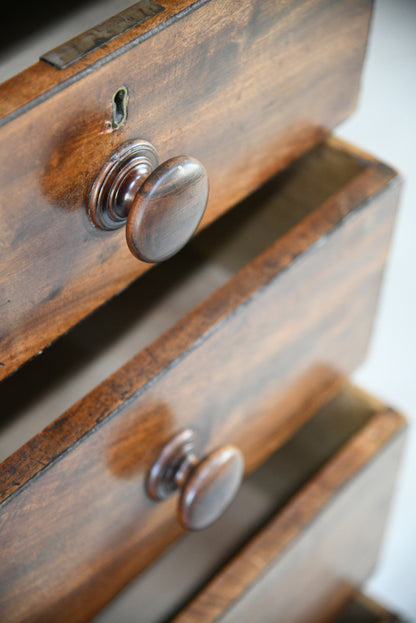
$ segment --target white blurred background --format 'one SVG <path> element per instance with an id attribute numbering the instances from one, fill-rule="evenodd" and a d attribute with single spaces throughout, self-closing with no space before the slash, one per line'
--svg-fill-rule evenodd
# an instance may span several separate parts
<path id="1" fill-rule="evenodd" d="M 368 593 L 405 615 L 412 621 L 416 621 L 416 0 L 376 0 L 368 51 L 357 112 L 337 130 L 337 135 L 357 144 L 399 170 L 405 179 L 405 184 L 372 342 L 367 360 L 354 376 L 354 381 L 404 413 L 410 421 L 407 448 L 400 475 L 385 542 L 377 570 L 366 587 Z"/>

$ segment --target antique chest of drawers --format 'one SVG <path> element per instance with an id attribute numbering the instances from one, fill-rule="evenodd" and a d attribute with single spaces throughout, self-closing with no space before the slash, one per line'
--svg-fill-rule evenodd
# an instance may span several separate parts
<path id="1" fill-rule="evenodd" d="M 366 153 L 328 135 L 353 109 L 357 96 L 372 5 L 368 0 L 219 1 L 143 1 L 127 8 L 99 26 L 48 52 L 45 46 L 40 62 L 5 81 L 1 87 L 0 151 L 2 155 L 0 214 L 0 394 L 4 415 L 0 443 L 0 620 L 6 622 L 97 621 L 271 621 L 325 621 L 334 617 L 373 568 L 378 553 L 404 437 L 404 417 L 346 383 L 346 377 L 366 356 L 401 185 L 397 172 Z M 140 578 L 123 601 L 104 607 L 136 576 Z M 183 537 L 184 530 L 208 529 Z"/>

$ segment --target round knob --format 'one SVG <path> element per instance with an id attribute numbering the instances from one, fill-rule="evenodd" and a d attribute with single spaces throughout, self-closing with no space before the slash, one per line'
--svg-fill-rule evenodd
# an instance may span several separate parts
<path id="1" fill-rule="evenodd" d="M 242 481 L 244 470 L 244 462 L 242 454 L 237 448 L 229 445 L 219 448 L 200 460 L 196 456 L 194 451 L 195 437 L 193 430 L 185 429 L 168 442 L 153 465 L 149 473 L 147 483 L 147 490 L 150 497 L 154 500 L 158 501 L 166 499 L 179 489 L 181 490 L 178 507 L 178 518 L 183 527 L 189 530 L 199 530 L 205 528 L 218 519 L 234 498 Z"/>
<path id="2" fill-rule="evenodd" d="M 126 237 L 129 248 L 133 255 L 143 261 L 153 263 L 165 260 L 177 253 L 188 241 L 197 229 L 205 210 L 208 197 L 208 181 L 207 174 L 202 164 L 194 158 L 187 156 L 177 156 L 158 165 L 158 158 L 156 150 L 152 144 L 143 140 L 127 142 L 115 151 L 102 168 L 93 184 L 89 199 L 88 210 L 91 221 L 97 227 L 104 230 L 114 230 L 126 225 Z"/>

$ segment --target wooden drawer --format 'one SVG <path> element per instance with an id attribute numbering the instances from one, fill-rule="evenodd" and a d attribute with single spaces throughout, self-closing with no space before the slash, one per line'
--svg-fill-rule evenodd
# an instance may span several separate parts
<path id="1" fill-rule="evenodd" d="M 332 399 L 285 445 L 246 481 L 234 503 L 216 525 L 204 532 L 185 536 L 93 621 L 100 623 L 115 621 L 149 623 L 172 620 L 176 623 L 206 623 L 219 620 L 226 622 L 278 621 L 306 623 L 332 621 L 373 568 L 378 554 L 404 439 L 403 418 L 386 406 L 351 386 L 346 386 Z M 381 617 L 382 609 L 356 601 L 342 612 L 339 621 L 373 621 L 396 620 Z M 372 618 L 361 618 L 357 614 L 370 613 Z"/>
<path id="2" fill-rule="evenodd" d="M 185 426 L 197 431 L 202 454 L 227 442 L 236 445 L 244 455 L 247 475 L 302 425 L 344 375 L 363 359 L 378 297 L 400 183 L 394 171 L 350 147 L 333 139 L 318 147 L 197 238 L 193 248 L 145 275 L 146 283 L 125 294 L 122 316 L 115 317 L 103 310 L 1 385 L 3 409 L 10 411 L 10 427 L 1 434 L 5 444 L 19 448 L 29 427 L 41 427 L 55 418 L 63 402 L 79 402 L 4 461 L 1 467 L 0 544 L 2 550 L 0 612 L 7 621 L 41 620 L 85 621 L 165 549 L 180 532 L 175 517 L 175 498 L 162 503 L 151 502 L 143 490 L 147 472 L 164 444 Z M 67 377 L 53 388 L 60 404 L 48 401 L 47 389 L 55 374 L 62 371 L 68 359 Z M 127 355 L 142 351 L 85 397 L 81 397 Z M 33 394 L 33 402 L 23 409 L 29 386 Z M 107 351 L 100 350 L 101 338 L 107 336 Z M 50 419 L 40 425 L 34 413 Z M 205 300 L 207 290 L 223 285 Z M 90 347 L 91 351 L 83 361 L 82 350 Z M 143 348 L 164 329 L 168 329 L 147 347 Z M 192 307 L 172 328 L 168 326 Z M 143 302 L 143 291 L 154 294 Z"/>
<path id="3" fill-rule="evenodd" d="M 350 113 L 355 106 L 372 4 L 372 0 L 294 0 L 290 2 L 223 0 L 161 0 L 160 10 L 63 70 L 41 61 L 0 86 L 1 225 L 0 238 L 0 379 L 10 373 L 142 273 L 149 266 L 133 258 L 127 248 L 123 231 L 104 232 L 94 228 L 88 220 L 86 206 L 92 183 L 107 158 L 126 140 L 144 138 L 155 144 L 161 161 L 184 153 L 199 159 L 207 169 L 210 185 L 209 202 L 202 228 L 319 140 Z M 111 125 L 113 96 L 122 85 L 129 93 L 126 123 L 116 130 Z M 38 13 L 38 4 L 28 3 L 26 11 Z M 146 0 L 140 5 L 156 4 Z"/>

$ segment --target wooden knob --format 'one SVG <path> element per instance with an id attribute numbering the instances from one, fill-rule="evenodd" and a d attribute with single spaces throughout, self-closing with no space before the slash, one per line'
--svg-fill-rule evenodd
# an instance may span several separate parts
<path id="1" fill-rule="evenodd" d="M 184 528 L 191 530 L 202 530 L 219 518 L 234 498 L 242 481 L 244 470 L 244 462 L 242 454 L 237 448 L 229 445 L 221 447 L 199 461 L 194 452 L 195 436 L 193 430 L 186 429 L 177 435 L 165 446 L 149 472 L 147 483 L 147 490 L 150 497 L 154 500 L 159 501 L 171 496 L 177 489 L 181 490 L 178 507 L 178 519 Z"/>
<path id="2" fill-rule="evenodd" d="M 157 153 L 153 145 L 145 140 L 125 142 L 107 161 L 95 180 L 90 193 L 88 208 L 90 219 L 95 226 L 104 230 L 113 230 L 126 225 L 126 237 L 129 248 L 134 256 L 145 262 L 156 263 L 167 259 L 179 251 L 188 241 L 197 229 L 205 210 L 208 197 L 208 181 L 207 174 L 202 164 L 194 158 L 187 156 L 177 156 L 158 165 Z"/>

